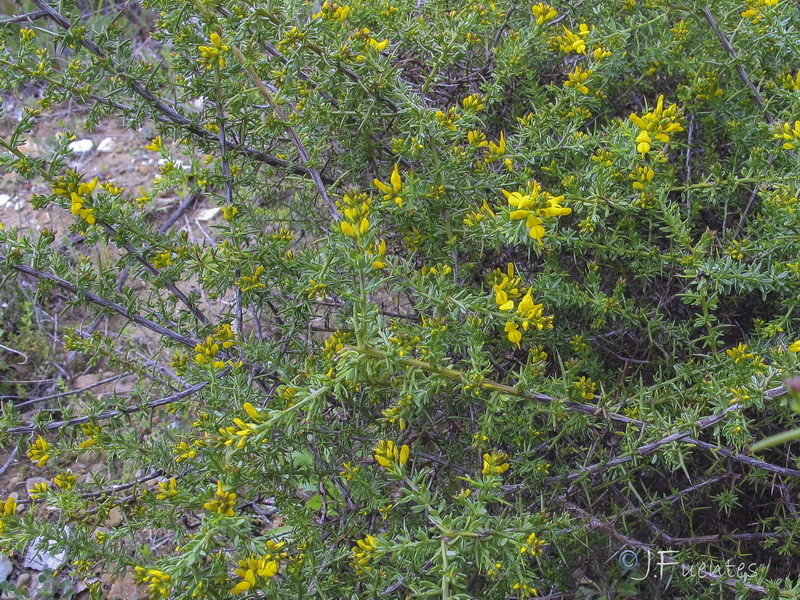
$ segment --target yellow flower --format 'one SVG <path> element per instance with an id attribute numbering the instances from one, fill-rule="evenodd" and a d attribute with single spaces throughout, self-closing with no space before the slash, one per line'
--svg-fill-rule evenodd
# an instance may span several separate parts
<path id="1" fill-rule="evenodd" d="M 498 142 L 496 144 L 490 141 L 488 144 L 488 154 L 485 160 L 486 163 L 495 161 L 502 157 L 506 151 L 506 144 L 503 132 L 501 130 Z"/>
<path id="2" fill-rule="evenodd" d="M 20 29 L 20 35 L 23 40 L 30 40 L 34 38 L 35 36 L 35 31 L 31 29 L 27 28 L 24 28 Z"/>
<path id="3" fill-rule="evenodd" d="M 528 193 L 501 191 L 506 197 L 511 207 L 517 209 L 510 212 L 509 217 L 513 220 L 525 220 L 530 236 L 541 244 L 545 231 L 542 225 L 544 218 L 551 218 L 571 214 L 572 209 L 568 207 L 562 207 L 560 203 L 564 200 L 564 196 L 553 196 L 549 193 L 542 190 L 540 184 L 534 180 L 528 184 Z"/>
<path id="4" fill-rule="evenodd" d="M 27 451 L 27 455 L 31 461 L 37 464 L 37 466 L 41 467 L 45 465 L 51 457 L 50 450 L 50 446 L 46 440 L 40 435 L 38 437 Z"/>
<path id="5" fill-rule="evenodd" d="M 557 17 L 557 11 L 550 5 L 543 3 L 540 3 L 533 5 L 531 9 L 536 21 L 537 25 L 543 25 Z"/>
<path id="6" fill-rule="evenodd" d="M 396 162 L 390 176 L 390 180 L 388 185 L 376 178 L 374 179 L 373 183 L 384 195 L 384 200 L 393 200 L 399 207 L 403 207 L 403 200 L 401 196 L 402 182 L 399 172 L 399 167 Z"/>
<path id="7" fill-rule="evenodd" d="M 783 148 L 787 150 L 792 150 L 800 147 L 800 120 L 794 122 L 794 127 L 789 123 L 785 123 L 779 126 L 779 132 L 774 135 L 775 139 L 780 139 L 784 141 Z"/>
<path id="8" fill-rule="evenodd" d="M 337 22 L 343 21 L 347 16 L 351 10 L 349 6 L 341 6 L 333 2 L 329 2 L 326 0 L 323 4 L 320 11 L 312 16 L 312 19 L 320 18 L 326 20 Z"/>
<path id="9" fill-rule="evenodd" d="M 389 440 L 380 440 L 376 446 L 374 452 L 374 456 L 377 462 L 385 469 L 391 471 L 397 471 L 407 463 L 410 452 L 409 445 L 404 445 L 399 449 L 393 441 Z"/>
<path id="10" fill-rule="evenodd" d="M 93 209 L 84 207 L 87 198 L 94 192 L 98 182 L 98 178 L 96 177 L 92 180 L 85 183 L 80 183 L 74 180 L 68 182 L 64 181 L 56 183 L 56 187 L 52 188 L 55 194 L 69 199 L 71 203 L 71 212 L 73 215 L 80 216 L 90 225 L 94 224 L 96 220 Z"/>
<path id="11" fill-rule="evenodd" d="M 229 349 L 235 345 L 235 335 L 230 324 L 226 323 L 225 324 L 221 324 L 215 328 L 213 336 L 216 341 L 221 342 L 224 349 Z"/>
<path id="12" fill-rule="evenodd" d="M 636 137 L 637 151 L 644 156 L 650 149 L 654 138 L 662 143 L 668 143 L 671 138 L 671 134 L 683 131 L 683 128 L 679 121 L 678 108 L 675 103 L 664 109 L 664 96 L 660 95 L 655 109 L 644 114 L 640 117 L 633 113 L 628 117 L 640 130 Z"/>
<path id="13" fill-rule="evenodd" d="M 159 135 L 151 140 L 150 144 L 145 146 L 146 149 L 155 152 L 160 152 L 163 147 L 162 137 Z"/>
<path id="14" fill-rule="evenodd" d="M 573 87 L 582 94 L 587 94 L 589 90 L 587 86 L 583 84 L 593 72 L 590 70 L 583 70 L 578 66 L 576 65 L 573 71 L 568 74 L 568 79 L 564 83 L 564 87 Z"/>
<path id="15" fill-rule="evenodd" d="M 137 565 L 134 570 L 134 579 L 138 582 L 148 584 L 149 593 L 153 599 L 161 598 L 165 598 L 169 596 L 172 588 L 170 575 L 162 571 L 154 569 L 146 569 Z"/>
<path id="16" fill-rule="evenodd" d="M 455 107 L 451 107 L 447 112 L 437 111 L 435 115 L 440 125 L 449 129 L 456 132 L 457 128 L 456 122 L 461 118 L 461 115 L 457 113 Z"/>
<path id="17" fill-rule="evenodd" d="M 726 354 L 733 359 L 736 364 L 738 364 L 746 360 L 755 359 L 755 354 L 747 352 L 748 346 L 740 342 L 737 346 L 730 349 L 726 350 Z"/>
<path id="18" fill-rule="evenodd" d="M 33 500 L 39 499 L 42 495 L 46 494 L 48 487 L 47 482 L 38 482 L 32 487 L 29 492 L 29 497 Z"/>
<path id="19" fill-rule="evenodd" d="M 263 556 L 261 557 L 253 557 L 238 561 L 239 568 L 235 570 L 236 575 L 242 578 L 242 581 L 229 591 L 235 595 L 249 590 L 257 586 L 257 578 L 262 578 L 268 580 L 274 577 L 278 572 L 278 562 L 270 557 Z"/>
<path id="20" fill-rule="evenodd" d="M 11 516 L 15 514 L 18 508 L 16 500 L 12 497 L 8 497 L 2 505 L 2 515 L 7 516 Z"/>
<path id="21" fill-rule="evenodd" d="M 788 347 L 788 351 L 791 352 L 796 353 L 800 353 L 800 340 L 796 341 Z"/>
<path id="22" fill-rule="evenodd" d="M 54 480 L 54 484 L 59 488 L 68 490 L 72 488 L 76 480 L 76 476 L 70 471 L 66 471 L 55 476 Z"/>
<path id="23" fill-rule="evenodd" d="M 197 48 L 201 53 L 201 57 L 197 61 L 205 65 L 208 70 L 216 65 L 221 68 L 225 66 L 225 61 L 221 54 L 229 50 L 229 46 L 222 44 L 219 34 L 215 32 L 210 34 L 209 38 L 212 46 L 201 45 Z"/>
<path id="24" fill-rule="evenodd" d="M 159 253 L 155 255 L 152 261 L 153 266 L 158 269 L 162 269 L 167 267 L 172 264 L 172 254 L 168 251 L 164 251 L 166 252 Z"/>
<path id="25" fill-rule="evenodd" d="M 223 206 L 221 209 L 223 214 L 223 217 L 226 221 L 230 222 L 237 216 L 238 212 L 238 208 L 235 206 Z"/>
<path id="26" fill-rule="evenodd" d="M 178 446 L 173 450 L 176 455 L 175 462 L 179 463 L 184 461 L 195 457 L 197 452 L 195 448 L 190 447 L 184 440 L 178 444 Z"/>
<path id="27" fill-rule="evenodd" d="M 779 0 L 746 0 L 747 9 L 741 13 L 742 18 L 751 20 L 752 23 L 757 24 L 763 17 L 762 10 L 766 7 L 771 7 L 776 5 Z"/>
<path id="28" fill-rule="evenodd" d="M 242 276 L 236 281 L 236 285 L 241 288 L 242 294 L 253 289 L 262 288 L 266 287 L 264 283 L 259 280 L 264 271 L 264 266 L 257 266 L 252 276 Z"/>
<path id="29" fill-rule="evenodd" d="M 587 45 L 585 40 L 589 33 L 589 28 L 587 24 L 580 24 L 578 34 L 574 33 L 565 26 L 562 25 L 564 31 L 563 35 L 555 37 L 554 40 L 564 53 L 575 52 L 579 54 L 585 54 Z"/>
<path id="30" fill-rule="evenodd" d="M 217 489 L 212 500 L 203 505 L 205 510 L 227 516 L 234 516 L 234 508 L 237 495 L 232 492 L 228 492 L 223 489 L 221 481 L 217 481 Z"/>
<path id="31" fill-rule="evenodd" d="M 195 348 L 196 355 L 195 359 L 197 363 L 205 365 L 211 364 L 215 368 L 220 368 L 224 367 L 224 361 L 213 360 L 219 351 L 220 347 L 218 343 L 211 337 L 207 337 L 205 341 L 201 344 L 197 344 Z"/>
<path id="32" fill-rule="evenodd" d="M 579 391 L 581 393 L 581 397 L 586 400 L 590 400 L 594 398 L 594 391 L 596 388 L 596 384 L 589 379 L 585 377 L 581 377 L 575 384 L 575 386 Z"/>
<path id="33" fill-rule="evenodd" d="M 176 479 L 172 476 L 168 481 L 164 482 L 158 482 L 160 493 L 157 494 L 156 499 L 163 500 L 172 497 L 178 494 L 177 483 Z"/>
<path id="34" fill-rule="evenodd" d="M 519 348 L 520 348 L 520 342 L 522 338 L 522 334 L 519 330 L 519 326 L 512 321 L 507 321 L 505 325 L 504 330 L 507 334 L 508 340 Z"/>
<path id="35" fill-rule="evenodd" d="M 101 427 L 95 423 L 91 422 L 81 425 L 81 430 L 83 434 L 87 436 L 87 439 L 82 442 L 78 446 L 79 448 L 84 449 L 92 446 L 98 443 L 100 434 L 102 433 Z"/>
<path id="36" fill-rule="evenodd" d="M 535 533 L 531 533 L 527 538 L 525 544 L 520 549 L 520 554 L 528 553 L 532 556 L 538 556 L 542 554 L 542 547 L 547 543 L 543 540 L 539 539 Z"/>
<path id="37" fill-rule="evenodd" d="M 367 535 L 362 539 L 357 541 L 357 545 L 352 548 L 354 565 L 357 574 L 362 574 L 371 569 L 370 563 L 375 557 L 377 553 L 377 549 L 378 539 L 371 535 Z"/>
<path id="38" fill-rule="evenodd" d="M 466 97 L 462 100 L 462 104 L 465 110 L 471 110 L 475 112 L 478 112 L 484 109 L 483 98 L 480 94 L 473 94 Z"/>
<path id="39" fill-rule="evenodd" d="M 506 461 L 508 457 L 505 453 L 495 450 L 490 453 L 485 453 L 483 456 L 483 462 L 482 475 L 500 475 L 504 473 L 509 469 L 509 465 Z"/>
<path id="40" fill-rule="evenodd" d="M 647 166 L 641 165 L 634 168 L 634 169 L 629 175 L 629 179 L 633 181 L 632 187 L 636 190 L 641 191 L 645 189 L 646 185 L 653 181 L 655 174 L 653 170 Z"/>

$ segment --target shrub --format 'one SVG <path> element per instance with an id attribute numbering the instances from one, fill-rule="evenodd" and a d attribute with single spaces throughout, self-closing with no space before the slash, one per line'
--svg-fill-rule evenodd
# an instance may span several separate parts
<path id="1" fill-rule="evenodd" d="M 748 444 L 793 426 L 791 395 L 780 383 L 800 366 L 800 269 L 798 9 L 788 0 L 680 4 L 637 0 L 523 5 L 512 1 L 459 3 L 368 0 L 315 4 L 290 0 L 148 0 L 141 5 L 158 16 L 145 44 L 123 17 L 96 9 L 89 21 L 67 0 L 57 8 L 35 0 L 28 18 L 3 25 L 0 82 L 8 91 L 36 80 L 42 95 L 2 138 L 4 170 L 49 186 L 29 199 L 34 209 L 67 213 L 82 246 L 71 253 L 57 252 L 54 232 L 31 236 L 7 227 L 0 235 L 3 271 L 38 284 L 41 299 L 58 289 L 109 322 L 109 331 L 65 330 L 63 346 L 91 364 L 137 376 L 132 397 L 102 397 L 83 392 L 21 408 L 3 405 L 3 439 L 53 478 L 32 500 L 4 503 L 3 538 L 7 548 L 22 553 L 31 543 L 67 550 L 69 574 L 128 573 L 154 598 L 355 598 L 694 597 L 796 597 L 798 456 L 794 446 L 778 446 L 754 457 Z M 41 114 L 67 102 L 83 106 L 87 129 L 109 120 L 152 130 L 145 147 L 164 166 L 138 193 L 74 168 L 66 130 L 37 158 L 19 148 Z M 156 218 L 156 197 L 172 190 L 185 197 L 175 214 L 197 201 L 222 210 L 201 240 Z M 158 335 L 158 352 L 143 357 L 129 331 Z M 108 467 L 92 477 L 74 470 L 87 454 Z M 115 250 L 113 264 L 91 258 L 103 246 Z M 97 578 L 89 586 L 95 598 L 110 592 Z"/>

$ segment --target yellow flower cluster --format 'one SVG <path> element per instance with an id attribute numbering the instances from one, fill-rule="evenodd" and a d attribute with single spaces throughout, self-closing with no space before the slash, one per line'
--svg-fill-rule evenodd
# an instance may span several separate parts
<path id="1" fill-rule="evenodd" d="M 794 122 L 794 125 L 787 123 L 780 125 L 779 131 L 775 134 L 774 138 L 783 140 L 783 148 L 787 150 L 792 150 L 800 147 L 800 120 Z"/>
<path id="2" fill-rule="evenodd" d="M 47 482 L 39 482 L 34 484 L 29 491 L 29 497 L 33 500 L 39 499 L 41 496 L 45 495 L 48 489 L 48 485 Z"/>
<path id="3" fill-rule="evenodd" d="M 284 33 L 284 36 L 282 40 L 278 42 L 277 47 L 282 52 L 300 42 L 304 39 L 305 33 L 299 31 L 295 25 L 291 29 Z"/>
<path id="4" fill-rule="evenodd" d="M 524 545 L 520 549 L 520 554 L 528 553 L 532 556 L 537 556 L 542 554 L 542 547 L 547 543 L 543 540 L 539 539 L 535 533 L 531 533 L 527 538 Z"/>
<path id="5" fill-rule="evenodd" d="M 219 433 L 226 439 L 223 445 L 231 446 L 237 439 L 236 448 L 241 450 L 246 443 L 247 437 L 256 432 L 258 423 L 262 422 L 262 417 L 256 408 L 251 403 L 245 403 L 243 407 L 248 416 L 257 423 L 248 423 L 237 417 L 233 419 L 234 425 L 219 429 Z"/>
<path id="6" fill-rule="evenodd" d="M 749 346 L 740 342 L 738 345 L 725 351 L 726 353 L 736 364 L 738 364 L 744 361 L 751 360 L 755 358 L 755 354 L 747 352 Z"/>
<path id="7" fill-rule="evenodd" d="M 155 152 L 160 152 L 163 147 L 162 135 L 159 135 L 153 138 L 149 144 L 144 147 L 148 150 Z"/>
<path id="8" fill-rule="evenodd" d="M 447 114 L 441 111 L 437 111 L 435 115 L 440 125 L 449 129 L 456 132 L 457 128 L 456 122 L 461 118 L 461 115 L 457 113 L 455 107 L 448 108 Z"/>
<path id="9" fill-rule="evenodd" d="M 800 353 L 800 340 L 797 340 L 788 347 L 788 351 L 791 352 L 796 353 Z"/>
<path id="10" fill-rule="evenodd" d="M 572 214 L 572 209 L 568 207 L 562 207 L 560 203 L 564 201 L 564 196 L 554 196 L 543 190 L 538 182 L 534 180 L 528 184 L 527 193 L 502 191 L 508 201 L 510 206 L 515 209 L 511 211 L 509 216 L 513 220 L 525 220 L 530 236 L 541 244 L 545 231 L 542 225 L 543 219 Z"/>
<path id="11" fill-rule="evenodd" d="M 166 598 L 170 595 L 172 586 L 170 582 L 172 578 L 168 574 L 162 571 L 154 569 L 146 569 L 137 565 L 134 570 L 134 576 L 136 581 L 140 583 L 148 584 L 148 588 L 151 598 Z"/>
<path id="12" fill-rule="evenodd" d="M 376 557 L 378 539 L 371 535 L 367 535 L 362 539 L 357 541 L 357 545 L 353 547 L 353 560 L 355 564 L 355 569 L 357 574 L 362 574 L 372 569 L 370 562 Z"/>
<path id="13" fill-rule="evenodd" d="M 488 203 L 484 198 L 483 204 L 480 209 L 469 211 L 463 219 L 464 224 L 469 227 L 474 227 L 485 218 L 490 218 L 495 217 L 494 211 L 489 207 Z"/>
<path id="14" fill-rule="evenodd" d="M 242 276 L 236 281 L 236 285 L 241 289 L 242 293 L 244 293 L 253 289 L 262 288 L 266 287 L 264 283 L 260 281 L 261 276 L 265 270 L 263 266 L 257 266 L 252 276 Z"/>
<path id="15" fill-rule="evenodd" d="M 374 450 L 374 456 L 379 465 L 388 471 L 398 472 L 407 462 L 409 458 L 410 450 L 409 446 L 404 444 L 400 449 L 392 440 L 380 440 Z"/>
<path id="16" fill-rule="evenodd" d="M 92 422 L 91 422 L 81 425 L 81 432 L 88 438 L 78 445 L 79 448 L 84 449 L 93 446 L 98 443 L 102 430 L 100 426 Z"/>
<path id="17" fill-rule="evenodd" d="M 462 100 L 462 105 L 466 111 L 471 111 L 478 112 L 484 109 L 483 98 L 480 94 L 473 94 L 466 97 Z"/>
<path id="18" fill-rule="evenodd" d="M 564 87 L 571 87 L 583 94 L 587 94 L 589 90 L 585 83 L 588 78 L 593 72 L 592 70 L 582 70 L 581 67 L 576 65 L 573 71 L 568 74 L 568 78 L 564 83 Z"/>
<path id="19" fill-rule="evenodd" d="M 388 38 L 381 41 L 379 41 L 372 37 L 372 32 L 367 28 L 357 29 L 351 39 L 359 41 L 363 43 L 365 51 L 372 49 L 379 53 L 383 51 L 388 46 L 389 42 Z M 356 62 L 360 62 L 364 60 L 364 56 L 356 56 Z"/>
<path id="20" fill-rule="evenodd" d="M 215 33 L 210 34 L 209 38 L 211 43 L 210 46 L 201 45 L 197 48 L 201 52 L 201 56 L 197 61 L 205 65 L 207 69 L 211 69 L 216 65 L 222 68 L 225 66 L 225 61 L 221 53 L 229 51 L 229 46 L 222 43 L 219 34 Z"/>
<path id="21" fill-rule="evenodd" d="M 227 516 L 234 516 L 234 508 L 237 495 L 232 492 L 228 492 L 223 489 L 221 481 L 217 481 L 217 488 L 213 499 L 208 502 L 204 503 L 203 508 L 211 512 Z"/>
<path id="22" fill-rule="evenodd" d="M 267 543 L 267 552 L 264 556 L 252 557 L 238 561 L 239 568 L 235 569 L 235 574 L 242 579 L 230 592 L 235 595 L 249 590 L 255 587 L 261 587 L 261 583 L 258 579 L 268 580 L 272 579 L 278 573 L 280 560 L 284 559 L 289 555 L 285 552 L 280 552 L 286 542 L 275 542 L 270 539 Z"/>
<path id="23" fill-rule="evenodd" d="M 752 23 L 757 24 L 764 16 L 762 11 L 767 7 L 772 7 L 778 4 L 779 0 L 746 0 L 747 9 L 741 13 L 742 18 L 749 19 Z"/>
<path id="24" fill-rule="evenodd" d="M 94 224 L 96 220 L 93 209 L 85 207 L 86 200 L 94 191 L 98 182 L 98 178 L 97 177 L 86 183 L 80 183 L 79 180 L 69 181 L 65 180 L 56 184 L 56 187 L 52 190 L 56 195 L 70 199 L 71 204 L 71 213 L 84 219 L 90 225 Z"/>
<path id="25" fill-rule="evenodd" d="M 560 36 L 556 36 L 553 40 L 564 53 L 574 52 L 580 54 L 586 54 L 587 45 L 586 40 L 590 32 L 589 26 L 583 22 L 579 27 L 578 33 L 575 33 L 563 25 L 564 33 Z"/>
<path id="26" fill-rule="evenodd" d="M 212 368 L 223 368 L 225 365 L 224 361 L 218 360 L 214 360 L 220 348 L 219 344 L 211 337 L 207 337 L 205 341 L 201 344 L 197 344 L 195 348 L 196 355 L 195 357 L 195 361 L 200 364 L 205 365 L 211 364 Z"/>
<path id="27" fill-rule="evenodd" d="M 557 11 L 550 5 L 541 2 L 533 5 L 531 9 L 537 25 L 543 25 L 551 21 L 557 17 Z"/>
<path id="28" fill-rule="evenodd" d="M 158 482 L 158 486 L 160 491 L 156 496 L 157 499 L 162 500 L 178 495 L 177 480 L 172 476 L 168 481 L 162 482 Z"/>
<path id="29" fill-rule="evenodd" d="M 635 190 L 639 191 L 643 191 L 649 183 L 653 181 L 655 174 L 654 170 L 645 165 L 637 165 L 629 175 L 629 179 L 633 181 L 632 185 Z"/>
<path id="30" fill-rule="evenodd" d="M 76 480 L 76 476 L 70 471 L 66 471 L 59 474 L 54 477 L 54 484 L 59 488 L 68 490 L 72 488 Z"/>
<path id="31" fill-rule="evenodd" d="M 320 12 L 313 14 L 312 19 L 319 19 L 337 22 L 343 21 L 347 16 L 351 10 L 349 6 L 341 6 L 333 2 L 326 1 L 322 4 Z"/>
<path id="32" fill-rule="evenodd" d="M 43 466 L 47 463 L 51 456 L 50 452 L 51 452 L 49 444 L 40 434 L 28 450 L 27 453 L 28 458 L 39 467 Z"/>
<path id="33" fill-rule="evenodd" d="M 640 129 L 636 137 L 637 151 L 644 156 L 651 149 L 654 138 L 660 142 L 669 143 L 671 134 L 684 131 L 679 120 L 678 107 L 674 104 L 664 109 L 664 96 L 660 95 L 655 109 L 644 114 L 640 117 L 633 113 L 628 118 Z"/>
<path id="34" fill-rule="evenodd" d="M 485 161 L 487 163 L 494 162 L 506 154 L 506 144 L 503 132 L 501 130 L 498 142 L 488 141 L 488 152 Z"/>
<path id="35" fill-rule="evenodd" d="M 374 270 L 381 270 L 386 267 L 385 256 L 386 258 L 387 246 L 385 240 L 381 240 L 377 245 L 371 244 L 366 252 L 367 256 L 374 256 L 373 265 Z"/>
<path id="36" fill-rule="evenodd" d="M 397 204 L 397 206 L 402 208 L 403 204 L 403 199 L 400 195 L 402 191 L 402 181 L 399 172 L 398 164 L 395 164 L 391 174 L 389 184 L 387 184 L 376 178 L 374 179 L 373 183 L 384 195 L 384 200 L 393 201 Z"/>
<path id="37" fill-rule="evenodd" d="M 196 447 L 189 446 L 186 441 L 181 441 L 178 445 L 174 450 L 174 452 L 176 455 L 175 461 L 178 463 L 191 459 L 195 457 L 197 453 Z"/>
<path id="38" fill-rule="evenodd" d="M 532 597 L 538 595 L 538 590 L 534 587 L 533 587 L 521 582 L 516 582 L 518 583 L 513 584 L 512 589 L 514 589 L 516 593 L 519 598 Z"/>
<path id="39" fill-rule="evenodd" d="M 780 80 L 782 87 L 789 90 L 796 91 L 800 90 L 800 69 L 794 76 L 790 73 L 785 74 Z"/>
<path id="40" fill-rule="evenodd" d="M 12 497 L 8 497 L 0 506 L 2 510 L 0 516 L 12 516 L 16 514 L 18 506 L 16 500 Z"/>
<path id="41" fill-rule="evenodd" d="M 483 456 L 483 466 L 481 471 L 483 475 L 501 475 L 507 471 L 510 466 L 506 461 L 508 458 L 507 454 L 496 450 L 494 450 L 490 453 L 485 453 Z"/>
<path id="42" fill-rule="evenodd" d="M 342 202 L 337 202 L 338 208 L 342 211 L 344 218 L 339 225 L 342 232 L 347 236 L 355 240 L 363 236 L 368 232 L 370 225 L 368 218 L 370 214 L 372 199 L 365 193 L 344 194 Z"/>
<path id="43" fill-rule="evenodd" d="M 539 330 L 553 328 L 553 316 L 544 316 L 543 305 L 534 303 L 532 299 L 532 288 L 529 288 L 516 306 L 516 319 L 507 320 L 504 329 L 509 341 L 519 348 L 522 334 L 519 328 L 521 323 L 522 330 L 526 331 L 532 326 Z M 522 295 L 520 279 L 514 276 L 514 269 L 513 264 L 509 263 L 507 273 L 497 270 L 493 273 L 493 277 L 496 282 L 493 286 L 496 304 L 501 311 L 512 311 L 515 307 L 514 300 Z"/>
<path id="44" fill-rule="evenodd" d="M 582 398 L 586 400 L 590 400 L 594 398 L 594 392 L 596 388 L 596 384 L 590 379 L 583 376 L 575 383 L 575 386 L 578 390 Z"/>

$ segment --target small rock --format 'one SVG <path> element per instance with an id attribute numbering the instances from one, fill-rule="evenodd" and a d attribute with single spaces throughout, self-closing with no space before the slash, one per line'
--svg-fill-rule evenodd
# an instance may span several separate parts
<path id="1" fill-rule="evenodd" d="M 100 141 L 97 147 L 97 151 L 100 153 L 110 153 L 116 150 L 117 145 L 114 139 L 110 137 L 107 137 Z"/>
<path id="2" fill-rule="evenodd" d="M 123 521 L 121 512 L 118 507 L 114 507 L 109 511 L 109 515 L 105 522 L 103 526 L 111 528 L 119 526 Z"/>
<path id="3" fill-rule="evenodd" d="M 28 154 L 34 158 L 37 158 L 41 156 L 42 152 L 41 148 L 32 140 L 26 139 L 24 143 L 20 146 L 18 146 L 18 150 L 24 154 Z"/>
<path id="4" fill-rule="evenodd" d="M 195 217 L 197 221 L 206 222 L 211 220 L 218 215 L 221 211 L 220 207 L 211 208 L 202 210 L 197 213 Z"/>
<path id="5" fill-rule="evenodd" d="M 30 569 L 41 571 L 46 569 L 55 570 L 64 565 L 66 561 L 66 551 L 63 550 L 57 553 L 52 553 L 48 550 L 56 545 L 55 539 L 47 541 L 42 535 L 33 541 L 27 550 L 24 562 L 24 567 Z M 69 527 L 64 527 L 65 532 L 70 533 Z M 46 543 L 46 549 L 40 546 L 45 546 Z"/>
<path id="6" fill-rule="evenodd" d="M 34 486 L 40 483 L 45 483 L 49 485 L 50 482 L 46 479 L 41 477 L 34 477 L 26 479 L 25 484 L 26 489 L 29 499 L 32 490 Z"/>
<path id="7" fill-rule="evenodd" d="M 0 208 L 4 208 L 11 203 L 11 196 L 7 194 L 0 194 Z"/>
<path id="8" fill-rule="evenodd" d="M 122 578 L 108 574 L 101 575 L 101 580 L 107 585 L 111 584 L 108 594 L 108 598 L 120 598 L 133 599 L 140 598 L 138 587 L 136 581 L 131 572 L 126 572 Z"/>
<path id="9" fill-rule="evenodd" d="M 74 381 L 74 389 L 82 389 L 91 385 L 97 382 L 100 378 L 95 374 L 88 374 L 77 377 Z"/>
<path id="10" fill-rule="evenodd" d="M 94 148 L 94 143 L 89 139 L 82 139 L 71 142 L 68 146 L 69 150 L 75 154 L 82 157 L 89 153 Z"/>
<path id="11" fill-rule="evenodd" d="M 27 573 L 21 573 L 18 577 L 15 583 L 16 587 L 22 589 L 31 581 L 31 575 Z"/>
<path id="12" fill-rule="evenodd" d="M 5 582 L 13 570 L 12 564 L 5 556 L 0 556 L 0 583 Z"/>

